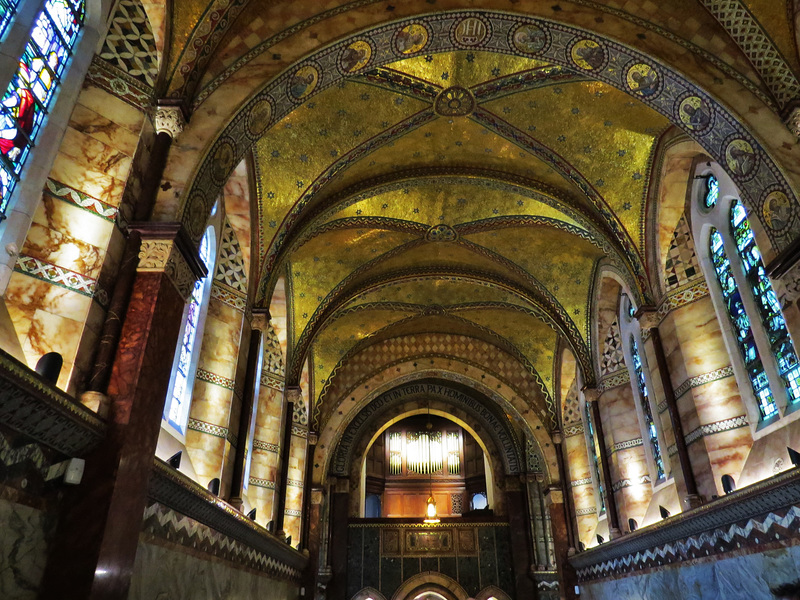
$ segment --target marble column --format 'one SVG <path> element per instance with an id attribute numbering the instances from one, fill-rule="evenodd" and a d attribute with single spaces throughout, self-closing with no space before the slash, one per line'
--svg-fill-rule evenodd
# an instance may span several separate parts
<path id="1" fill-rule="evenodd" d="M 301 548 L 309 548 L 310 527 L 312 523 L 313 517 L 310 512 L 310 508 L 312 504 L 312 499 L 311 494 L 312 486 L 313 466 L 314 462 L 313 458 L 318 440 L 318 437 L 316 433 L 309 431 L 307 441 L 307 446 L 306 459 L 304 467 L 305 471 L 303 481 L 302 510 L 301 530 L 302 534 L 301 543 Z"/>
<path id="2" fill-rule="evenodd" d="M 259 375 L 259 365 L 262 359 L 261 350 L 263 332 L 269 325 L 269 312 L 265 309 L 253 309 L 251 324 L 250 338 L 247 355 L 240 354 L 240 358 L 246 361 L 244 389 L 237 431 L 237 446 L 235 450 L 231 468 L 231 486 L 229 503 L 240 510 L 243 503 L 244 478 L 248 449 L 252 454 L 252 446 L 249 438 L 254 410 L 254 403 L 260 386 Z M 234 423 L 228 425 L 233 428 Z"/>
<path id="3" fill-rule="evenodd" d="M 282 539 L 286 537 L 284 526 L 289 469 L 294 407 L 294 400 L 299 398 L 301 391 L 299 387 L 294 386 L 285 388 L 285 398 L 283 414 L 283 431 L 278 471 L 275 486 L 274 519 L 276 535 Z"/>
<path id="4" fill-rule="evenodd" d="M 602 420 L 601 418 L 598 400 L 600 396 L 600 391 L 596 389 L 585 389 L 584 396 L 590 407 L 592 419 L 598 444 L 602 470 L 603 472 L 603 485 L 606 491 L 605 498 L 607 506 L 607 513 L 609 521 L 609 534 L 612 539 L 621 536 L 621 531 L 619 523 L 619 516 L 616 499 L 614 494 L 610 467 Z"/>
<path id="5" fill-rule="evenodd" d="M 530 508 L 530 517 L 533 523 L 533 536 L 535 555 L 535 566 L 536 570 L 547 570 L 549 561 L 549 557 L 547 548 L 546 521 L 544 514 L 541 487 L 544 477 L 541 473 L 534 476 L 534 481 L 529 481 L 528 486 L 528 497 Z"/>
<path id="6" fill-rule="evenodd" d="M 529 598 L 534 596 L 534 587 L 533 582 L 529 575 L 531 566 L 533 562 L 531 541 L 528 534 L 529 530 L 527 525 L 530 520 L 526 509 L 527 501 L 525 492 L 518 482 L 509 477 L 506 481 L 505 500 L 509 518 L 510 533 L 516 594 L 516 598 Z"/>
<path id="7" fill-rule="evenodd" d="M 562 432 L 555 430 L 552 434 L 552 438 L 555 448 L 558 469 L 562 492 L 565 498 L 567 513 L 567 537 L 570 548 L 574 551 L 578 545 L 577 522 L 575 508 L 570 490 L 569 478 L 564 456 L 565 450 L 563 442 L 564 438 Z"/>
<path id="8" fill-rule="evenodd" d="M 152 223 L 139 229 L 142 239 L 139 264 L 108 388 L 110 400 L 109 429 L 105 440 L 87 459 L 82 484 L 64 490 L 63 510 L 50 548 L 40 598 L 118 599 L 127 597 L 139 537 L 163 410 L 171 373 L 172 359 L 178 342 L 184 306 L 196 279 L 205 276 L 204 267 L 188 237 L 178 223 Z"/>
<path id="9" fill-rule="evenodd" d="M 662 341 L 658 326 L 660 319 L 655 311 L 640 311 L 636 316 L 643 331 L 649 331 L 649 337 L 656 359 L 658 375 L 667 407 L 674 436 L 681 474 L 686 490 L 686 495 L 683 499 L 683 503 L 686 508 L 694 508 L 700 506 L 703 502 L 699 494 L 696 480 L 690 460 L 682 423 Z M 663 459 L 668 460 L 667 455 Z"/>
<path id="10" fill-rule="evenodd" d="M 340 550 L 329 552 L 331 575 L 328 591 L 327 598 L 338 600 L 346 598 L 347 570 L 347 564 L 348 558 L 346 549 L 348 537 L 348 512 L 350 500 L 349 483 L 348 478 L 339 478 L 332 484 L 331 497 L 329 543 L 340 545 Z"/>
<path id="11" fill-rule="evenodd" d="M 556 560 L 556 566 L 561 592 L 561 598 L 569 600 L 576 599 L 575 588 L 577 581 L 576 573 L 568 561 L 570 548 L 567 538 L 567 515 L 563 492 L 559 488 L 550 486 L 545 495 L 545 502 L 550 515 Z"/>
<path id="12" fill-rule="evenodd" d="M 88 393 L 81 401 L 96 411 L 105 412 L 107 404 L 106 393 L 125 318 L 128 303 L 134 283 L 141 242 L 141 237 L 134 226 L 129 226 L 122 258 L 95 354 L 93 370 L 87 385 Z M 182 132 L 185 122 L 183 113 L 178 106 L 160 106 L 154 118 L 156 135 L 150 153 L 146 174 L 142 179 L 140 192 L 137 196 L 135 205 L 131 209 L 130 221 L 134 223 L 147 221 L 151 215 L 172 141 Z"/>

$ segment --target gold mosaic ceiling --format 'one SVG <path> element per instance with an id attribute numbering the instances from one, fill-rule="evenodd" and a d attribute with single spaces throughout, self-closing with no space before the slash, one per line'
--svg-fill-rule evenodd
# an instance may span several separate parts
<path id="1" fill-rule="evenodd" d="M 301 204 L 305 210 L 267 279 L 287 277 L 290 302 L 289 361 L 298 372 L 304 355 L 313 361 L 313 397 L 316 402 L 342 359 L 377 335 L 385 339 L 396 328 L 437 311 L 437 329 L 457 322 L 490 338 L 504 340 L 540 378 L 547 394 L 552 394 L 553 355 L 560 335 L 580 355 L 588 356 L 590 294 L 598 262 L 605 259 L 632 273 L 642 264 L 644 201 L 653 148 L 668 125 L 666 119 L 628 95 L 568 71 L 536 61 L 479 52 L 459 51 L 404 60 L 353 78 L 318 94 L 271 127 L 255 148 L 260 198 L 260 256 L 270 253 L 281 225 Z M 525 73 L 533 83 L 513 93 L 497 92 L 490 82 Z"/>

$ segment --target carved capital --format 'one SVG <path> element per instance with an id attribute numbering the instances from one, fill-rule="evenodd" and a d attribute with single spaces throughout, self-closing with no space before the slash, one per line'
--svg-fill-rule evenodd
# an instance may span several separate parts
<path id="1" fill-rule="evenodd" d="M 262 332 L 266 331 L 270 324 L 271 316 L 268 309 L 262 308 L 253 308 L 251 312 L 250 324 L 252 329 L 258 330 Z"/>
<path id="2" fill-rule="evenodd" d="M 308 441 L 309 445 L 314 445 L 314 446 L 318 443 L 319 437 L 318 439 L 318 434 L 315 432 L 309 431 L 308 436 Z"/>
<path id="3" fill-rule="evenodd" d="M 791 110 L 786 118 L 785 123 L 787 127 L 796 137 L 800 138 L 800 105 Z"/>
<path id="4" fill-rule="evenodd" d="M 551 435 L 554 444 L 560 445 L 563 441 L 563 436 L 562 432 L 558 430 L 554 430 Z"/>
<path id="5" fill-rule="evenodd" d="M 554 504 L 564 504 L 564 496 L 563 492 L 559 487 L 551 486 L 546 490 L 544 499 L 546 504 L 548 507 Z"/>
<path id="6" fill-rule="evenodd" d="M 131 224 L 131 229 L 138 230 L 142 237 L 139 254 L 138 272 L 163 272 L 175 286 L 183 299 L 188 300 L 196 281 L 206 276 L 206 267 L 200 260 L 196 250 L 189 241 L 179 224 L 167 223 L 146 223 L 142 224 Z"/>
<path id="7" fill-rule="evenodd" d="M 295 404 L 302 400 L 302 389 L 298 386 L 289 386 L 291 387 L 286 387 L 284 392 L 286 401 L 291 402 Z"/>
<path id="8" fill-rule="evenodd" d="M 602 392 L 596 388 L 585 388 L 581 391 L 583 391 L 585 401 L 588 403 L 596 402 L 599 398 Z"/>
<path id="9" fill-rule="evenodd" d="M 635 317 L 638 321 L 643 332 L 658 327 L 661 319 L 658 313 L 655 309 L 643 309 L 638 310 Z"/>
<path id="10" fill-rule="evenodd" d="M 165 133 L 175 140 L 185 127 L 186 121 L 182 109 L 178 106 L 171 106 L 167 105 L 157 107 L 154 117 L 154 125 L 157 133 Z"/>

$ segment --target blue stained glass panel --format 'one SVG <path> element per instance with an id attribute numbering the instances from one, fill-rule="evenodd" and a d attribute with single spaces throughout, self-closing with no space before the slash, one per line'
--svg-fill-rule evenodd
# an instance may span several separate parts
<path id="1" fill-rule="evenodd" d="M 606 509 L 604 495 L 603 481 L 601 476 L 600 469 L 599 447 L 596 441 L 590 406 L 587 403 L 586 410 L 586 417 L 589 442 L 591 447 L 593 471 L 598 485 L 598 493 L 601 505 L 600 510 L 600 514 L 605 513 Z"/>
<path id="2" fill-rule="evenodd" d="M 750 320 L 746 314 L 739 290 L 736 284 L 729 259 L 725 251 L 722 235 L 714 228 L 710 237 L 710 253 L 716 277 L 720 285 L 727 312 L 734 330 L 738 347 L 743 358 L 750 382 L 759 405 L 762 419 L 770 417 L 777 413 L 777 408 L 752 332 Z"/>
<path id="3" fill-rule="evenodd" d="M 657 431 L 651 409 L 648 390 L 643 371 L 643 367 L 637 344 L 635 339 L 631 338 L 631 350 L 633 366 L 637 385 L 640 395 L 640 401 L 647 429 L 653 457 L 657 472 L 657 479 L 663 479 L 665 476 L 665 471 L 663 459 L 658 438 Z"/>
<path id="4" fill-rule="evenodd" d="M 707 208 L 711 208 L 715 206 L 717 202 L 719 193 L 719 182 L 713 175 L 709 175 L 706 181 L 706 192 L 704 198 L 704 203 Z"/>
<path id="5" fill-rule="evenodd" d="M 5 215 L 11 194 L 21 172 L 37 134 L 47 114 L 48 108 L 68 62 L 73 47 L 83 25 L 84 11 L 84 0 L 47 0 L 43 8 L 37 16 L 18 68 L 0 102 L 0 218 Z"/>
<path id="6" fill-rule="evenodd" d="M 4 34 L 14 15 L 18 4 L 18 0 L 0 0 L 0 37 Z"/>
<path id="7" fill-rule="evenodd" d="M 779 301 L 768 277 L 753 233 L 748 221 L 746 211 L 741 202 L 738 200 L 733 203 L 731 210 L 731 223 L 732 231 L 750 289 L 756 302 L 757 309 L 769 341 L 771 351 L 778 364 L 778 370 L 786 388 L 789 402 L 793 404 L 800 401 L 800 364 L 788 332 Z"/>

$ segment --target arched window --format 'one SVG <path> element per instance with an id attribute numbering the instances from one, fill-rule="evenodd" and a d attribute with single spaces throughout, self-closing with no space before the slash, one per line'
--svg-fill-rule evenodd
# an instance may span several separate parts
<path id="1" fill-rule="evenodd" d="M 653 458 L 657 473 L 657 479 L 660 480 L 665 477 L 665 470 L 656 427 L 653 417 L 650 402 L 650 398 L 646 382 L 641 358 L 636 341 L 632 335 L 630 338 L 630 348 L 634 372 L 637 388 L 639 392 L 639 399 L 648 435 Z"/>
<path id="2" fill-rule="evenodd" d="M 600 506 L 599 514 L 604 514 L 606 510 L 604 495 L 604 491 L 600 469 L 600 461 L 599 446 L 596 440 L 595 432 L 591 414 L 591 410 L 588 403 L 585 406 L 586 427 L 592 467 L 592 471 L 594 478 L 597 483 L 598 495 Z"/>
<path id="3" fill-rule="evenodd" d="M 777 296 L 768 277 L 744 206 L 733 182 L 716 164 L 707 163 L 698 166 L 694 186 L 695 201 L 692 206 L 692 226 L 699 253 L 707 251 L 707 261 L 701 253 L 701 264 L 709 281 L 709 289 L 721 322 L 730 323 L 730 328 L 722 327 L 741 390 L 751 387 L 758 410 L 756 414 L 753 402 L 746 403 L 752 424 L 780 419 L 782 408 L 800 404 L 800 362 L 789 335 Z"/>
<path id="4" fill-rule="evenodd" d="M 174 361 L 170 389 L 164 411 L 164 419 L 183 436 L 187 425 L 199 350 L 202 339 L 202 329 L 211 289 L 215 252 L 214 228 L 209 226 L 202 240 L 199 251 L 200 257 L 206 267 L 208 275 L 203 279 L 196 281 L 184 313 L 182 333 Z"/>
<path id="5" fill-rule="evenodd" d="M 14 15 L 19 0 L 0 0 L 0 37 L 4 34 Z"/>
<path id="6" fill-rule="evenodd" d="M 84 0 L 47 0 L 37 16 L 18 66 L 3 97 L 0 109 L 0 219 L 5 217 L 11 195 L 21 173 L 63 75 L 84 22 Z M 4 13 L 0 19 L 0 26 L 6 28 L 10 20 L 12 3 L 7 0 L 1 0 Z"/>

